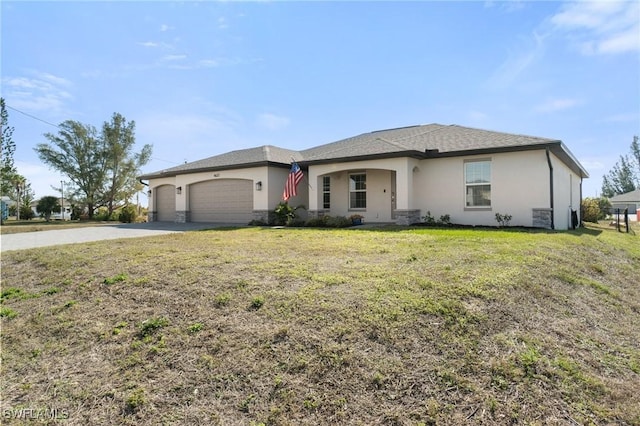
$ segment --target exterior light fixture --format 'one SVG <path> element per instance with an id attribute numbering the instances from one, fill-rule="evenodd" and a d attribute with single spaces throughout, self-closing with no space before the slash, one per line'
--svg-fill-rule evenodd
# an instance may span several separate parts
<path id="1" fill-rule="evenodd" d="M 261 191 L 262 189 L 262 183 L 261 181 L 257 181 L 255 185 L 256 191 Z"/>
<path id="2" fill-rule="evenodd" d="M 152 191 L 150 188 L 147 193 L 148 196 L 151 196 L 152 195 Z"/>
<path id="3" fill-rule="evenodd" d="M 176 187 L 176 192 L 179 196 L 182 192 L 182 187 L 180 186 L 178 187 Z"/>

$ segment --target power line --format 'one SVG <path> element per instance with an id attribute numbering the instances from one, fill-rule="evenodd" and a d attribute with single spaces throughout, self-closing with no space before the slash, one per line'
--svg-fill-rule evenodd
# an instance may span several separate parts
<path id="1" fill-rule="evenodd" d="M 57 128 L 60 129 L 62 128 L 58 125 L 54 124 L 45 120 L 17 109 L 8 105 L 5 105 L 7 108 L 22 114 L 28 117 L 33 119 L 44 123 Z M 177 162 L 150 157 L 154 160 L 160 161 L 173 164 L 182 164 Z"/>
<path id="2" fill-rule="evenodd" d="M 57 128 L 61 128 L 57 125 L 52 123 L 25 112 L 17 109 L 8 105 L 6 105 L 7 108 L 22 114 L 28 117 L 44 123 Z"/>

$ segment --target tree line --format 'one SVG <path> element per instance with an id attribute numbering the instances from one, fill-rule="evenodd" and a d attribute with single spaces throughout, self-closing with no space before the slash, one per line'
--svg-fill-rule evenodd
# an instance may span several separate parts
<path id="1" fill-rule="evenodd" d="M 114 113 L 109 121 L 105 121 L 99 130 L 93 126 L 69 119 L 58 125 L 58 133 L 44 133 L 47 143 L 40 143 L 34 149 L 42 162 L 65 177 L 64 198 L 71 200 L 91 219 L 98 208 L 103 207 L 107 209 L 109 216 L 117 209 L 129 203 L 135 193 L 142 189 L 142 185 L 137 179 L 141 167 L 148 163 L 152 154 L 152 146 L 146 143 L 140 151 L 135 152 L 135 121 L 129 121 L 119 113 Z M 8 116 L 3 98 L 0 105 L 2 123 L 1 140 L 2 194 L 23 205 L 25 196 L 33 202 L 33 193 L 25 178 L 18 173 L 13 159 L 16 145 L 12 138 L 14 128 L 8 125 Z M 62 192 L 63 188 L 52 185 L 53 190 Z"/>
<path id="2" fill-rule="evenodd" d="M 602 191 L 602 196 L 608 198 L 633 191 L 640 188 L 640 145 L 638 136 L 634 136 L 631 145 L 629 154 L 625 155 L 621 155 L 619 160 L 609 172 L 607 175 L 603 176 Z"/>

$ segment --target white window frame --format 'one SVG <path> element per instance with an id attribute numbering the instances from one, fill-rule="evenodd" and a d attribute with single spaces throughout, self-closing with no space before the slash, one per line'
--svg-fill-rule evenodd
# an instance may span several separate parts
<path id="1" fill-rule="evenodd" d="M 492 210 L 492 205 L 491 201 L 492 185 L 491 173 L 492 163 L 491 158 L 481 158 L 483 159 L 465 160 L 464 163 L 464 205 L 465 210 Z M 474 199 L 473 192 L 470 195 L 470 190 L 477 189 L 481 187 L 488 187 L 488 204 L 473 204 Z M 488 166 L 488 173 L 481 169 L 475 170 L 470 169 L 471 165 L 482 166 Z M 476 173 L 472 176 L 470 176 L 471 173 Z"/>
<path id="2" fill-rule="evenodd" d="M 366 210 L 367 206 L 367 198 L 366 179 L 367 177 L 366 172 L 353 172 L 349 174 L 349 211 L 362 211 Z M 354 179 L 357 176 L 362 176 L 365 178 L 359 182 Z M 357 206 L 359 200 L 364 202 L 364 206 Z M 359 199 L 357 194 L 364 194 L 364 199 Z"/>
<path id="3" fill-rule="evenodd" d="M 322 197 L 323 209 L 330 209 L 331 207 L 331 180 L 330 176 L 323 176 L 322 181 Z"/>

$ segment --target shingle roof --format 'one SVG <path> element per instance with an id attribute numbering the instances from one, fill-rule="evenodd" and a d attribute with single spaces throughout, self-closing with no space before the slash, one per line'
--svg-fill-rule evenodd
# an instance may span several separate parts
<path id="1" fill-rule="evenodd" d="M 301 152 L 305 161 L 310 162 L 318 160 L 323 160 L 411 151 L 423 153 L 427 150 L 437 150 L 441 153 L 490 149 L 518 148 L 560 142 L 558 140 L 483 130 L 453 125 L 429 124 L 370 132 L 328 144 L 312 148 Z"/>
<path id="2" fill-rule="evenodd" d="M 636 190 L 622 194 L 614 196 L 609 199 L 610 202 L 618 203 L 631 202 L 639 202 L 640 200 L 640 189 L 636 189 Z"/>
<path id="3" fill-rule="evenodd" d="M 186 173 L 192 173 L 200 171 L 204 171 L 251 167 L 252 166 L 261 166 L 273 163 L 284 164 L 288 166 L 293 158 L 300 159 L 300 154 L 296 151 L 281 148 L 269 145 L 259 147 L 239 150 L 235 150 L 230 152 L 187 163 L 160 171 L 141 176 L 140 179 L 148 179 L 153 177 L 170 176 Z"/>
<path id="4" fill-rule="evenodd" d="M 430 124 L 375 131 L 300 151 L 287 150 L 273 146 L 266 146 L 234 151 L 168 169 L 140 177 L 147 180 L 152 177 L 169 176 L 189 172 L 220 169 L 229 169 L 279 163 L 288 166 L 292 158 L 307 165 L 330 161 L 346 161 L 361 157 L 367 158 L 400 155 L 422 158 L 435 153 L 440 156 L 455 155 L 459 153 L 520 150 L 546 146 L 551 147 L 562 160 L 583 177 L 588 177 L 587 173 L 560 140 L 478 129 L 453 125 Z"/>

